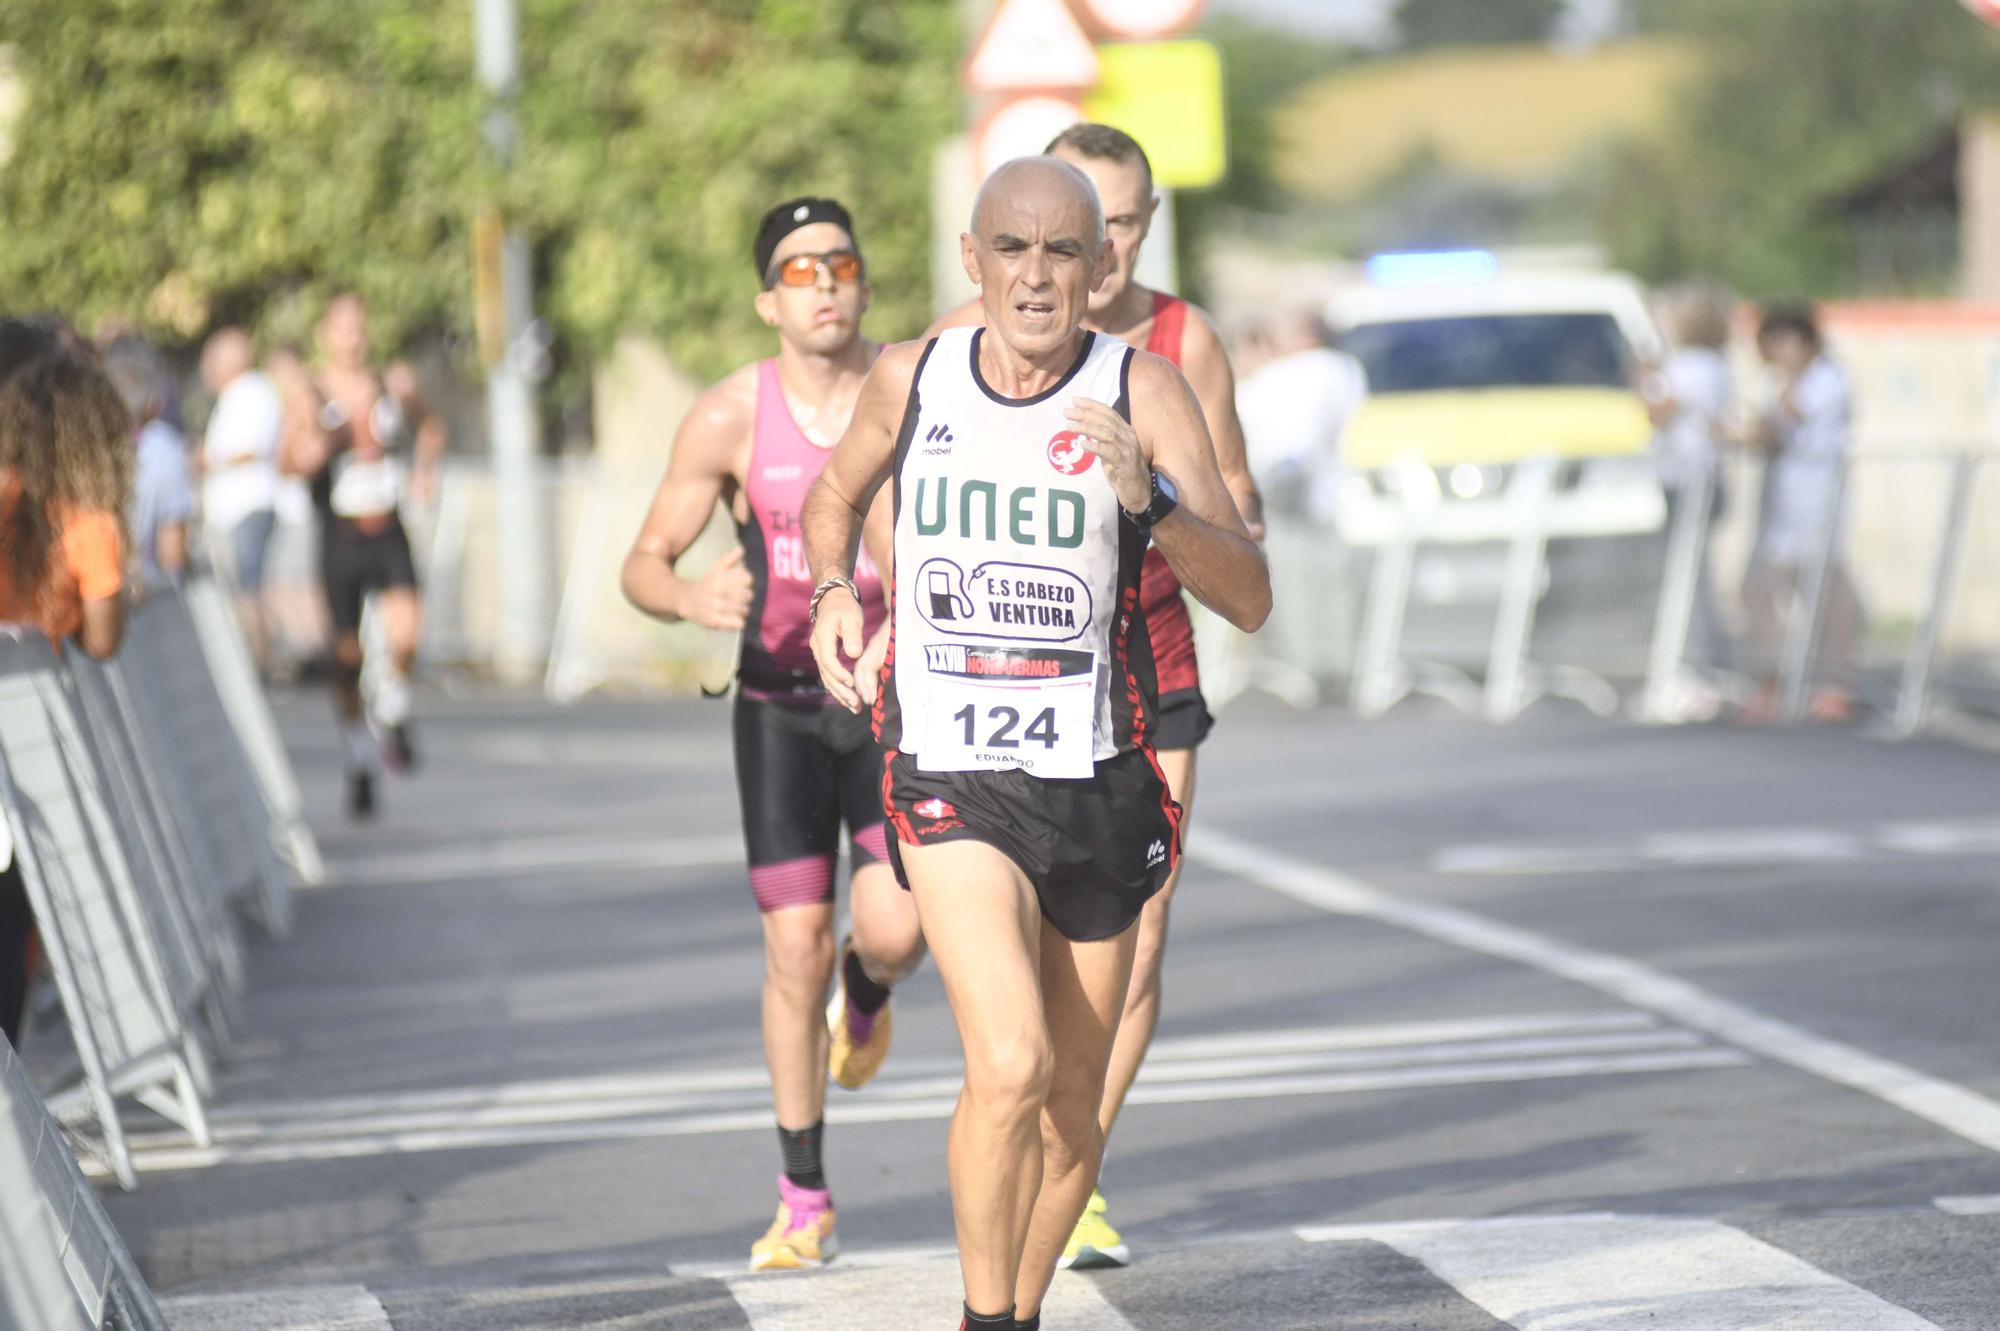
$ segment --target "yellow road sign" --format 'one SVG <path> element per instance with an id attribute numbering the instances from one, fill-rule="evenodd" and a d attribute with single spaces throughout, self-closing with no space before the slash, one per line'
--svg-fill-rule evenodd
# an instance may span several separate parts
<path id="1" fill-rule="evenodd" d="M 1087 118 L 1122 129 L 1139 141 L 1151 161 L 1156 183 L 1172 188 L 1200 188 L 1217 184 L 1227 172 L 1221 57 L 1213 44 L 1199 40 L 1104 44 L 1099 47 L 1100 82 L 1084 99 Z"/>

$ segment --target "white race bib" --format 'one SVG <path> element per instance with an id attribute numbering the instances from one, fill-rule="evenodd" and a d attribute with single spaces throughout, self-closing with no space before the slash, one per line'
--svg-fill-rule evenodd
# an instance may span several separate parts
<path id="1" fill-rule="evenodd" d="M 921 770 L 947 772 L 1020 768 L 1038 777 L 1088 778 L 1094 775 L 1094 722 L 1097 700 L 1097 661 L 1092 652 L 1056 648 L 941 644 L 925 646 L 923 659 L 909 665 L 927 672 L 929 726 L 916 760 Z"/>
<path id="2" fill-rule="evenodd" d="M 400 499 L 401 487 L 400 469 L 393 460 L 385 457 L 367 461 L 341 460 L 337 468 L 330 495 L 330 508 L 339 516 L 351 518 L 380 516 L 395 510 Z"/>

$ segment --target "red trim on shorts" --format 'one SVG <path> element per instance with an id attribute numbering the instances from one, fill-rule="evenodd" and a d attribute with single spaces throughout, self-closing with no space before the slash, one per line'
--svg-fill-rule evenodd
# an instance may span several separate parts
<path id="1" fill-rule="evenodd" d="M 892 798 L 893 784 L 893 763 L 899 755 L 899 750 L 889 749 L 884 751 L 883 794 L 883 804 L 888 821 L 895 827 L 899 838 L 903 843 L 914 846 L 920 844 L 915 831 L 908 819 L 895 805 Z"/>
<path id="2" fill-rule="evenodd" d="M 1169 856 L 1169 871 L 1178 867 L 1182 852 L 1182 825 L 1184 811 L 1174 799 L 1171 787 L 1153 749 L 1150 744 L 1142 744 L 1140 748 L 1161 783 L 1163 811 L 1169 820 L 1173 833 Z"/>

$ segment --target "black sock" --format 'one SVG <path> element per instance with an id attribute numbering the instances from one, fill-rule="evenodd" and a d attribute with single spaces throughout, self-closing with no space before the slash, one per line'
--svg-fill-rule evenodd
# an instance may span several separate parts
<path id="1" fill-rule="evenodd" d="M 857 951 L 849 950 L 843 970 L 848 1003 L 858 1012 L 864 1015 L 874 1015 L 885 1005 L 890 996 L 890 989 L 878 983 L 866 974 Z"/>
<path id="2" fill-rule="evenodd" d="M 1014 1320 L 1013 1325 L 1013 1331 L 1040 1331 L 1041 1323 L 1039 1311 L 1026 1320 Z"/>
<path id="3" fill-rule="evenodd" d="M 973 1312 L 967 1303 L 964 1310 L 964 1326 L 968 1330 L 985 1327 L 997 1327 L 1009 1330 L 1015 1325 L 1012 1308 L 998 1314 L 982 1315 Z"/>
<path id="4" fill-rule="evenodd" d="M 826 1189 L 821 1152 L 824 1128 L 823 1120 L 797 1132 L 778 1127 L 786 1177 L 796 1186 L 820 1190 Z"/>

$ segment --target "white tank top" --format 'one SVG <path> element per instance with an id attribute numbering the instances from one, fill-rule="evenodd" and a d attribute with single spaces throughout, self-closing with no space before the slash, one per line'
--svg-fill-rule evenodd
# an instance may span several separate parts
<path id="1" fill-rule="evenodd" d="M 1088 333 L 1079 359 L 1057 385 L 1032 398 L 1010 399 L 989 388 L 977 370 L 982 329 L 954 329 L 932 340 L 917 368 L 894 456 L 893 638 L 875 713 L 878 740 L 913 756 L 922 771 L 973 771 L 1018 768 L 1038 777 L 1089 778 L 1097 762 L 1142 744 L 1155 708 L 1156 680 L 1137 589 L 1148 537 L 1127 520 L 1096 456 L 1080 447 L 1066 411 L 1078 395 L 1101 400 L 1129 419 L 1127 379 L 1132 350 L 1118 339 Z"/>

